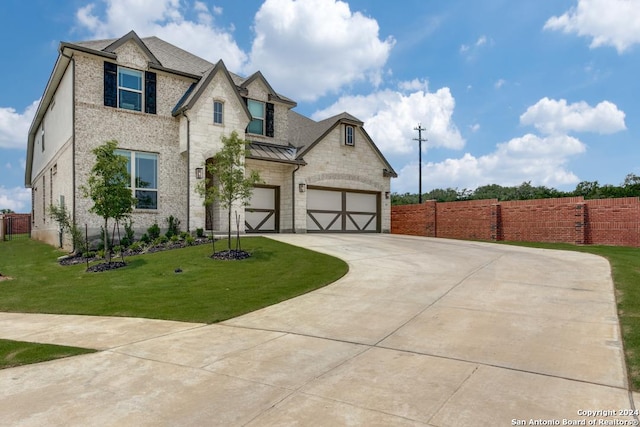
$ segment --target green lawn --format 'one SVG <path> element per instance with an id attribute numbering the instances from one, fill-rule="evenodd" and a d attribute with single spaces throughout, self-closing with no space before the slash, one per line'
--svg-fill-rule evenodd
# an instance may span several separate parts
<path id="1" fill-rule="evenodd" d="M 610 263 L 612 270 L 612 275 L 616 290 L 617 308 L 621 326 L 626 361 L 631 389 L 635 391 L 640 391 L 640 248 L 608 246 L 577 246 L 569 244 L 553 243 L 537 243 L 503 242 L 509 244 L 539 248 L 569 250 L 589 253 L 605 257 Z"/>
<path id="2" fill-rule="evenodd" d="M 48 245 L 32 240 L 0 242 L 0 274 L 14 278 L 0 282 L 0 311 L 142 317 L 194 322 L 213 323 L 241 315 L 291 298 L 324 286 L 342 277 L 349 269 L 345 262 L 333 257 L 261 237 L 247 237 L 242 240 L 243 249 L 253 253 L 251 258 L 238 261 L 222 261 L 210 259 L 211 245 L 196 246 L 127 258 L 128 267 L 101 273 L 86 273 L 86 265 L 60 266 L 55 260 L 62 253 Z M 226 240 L 216 244 L 218 249 L 226 247 Z M 177 268 L 182 269 L 182 273 L 174 273 Z"/>
<path id="3" fill-rule="evenodd" d="M 35 363 L 89 353 L 95 352 L 95 350 L 64 346 L 23 342 L 0 339 L 0 369 L 8 368 L 28 364 Z"/>

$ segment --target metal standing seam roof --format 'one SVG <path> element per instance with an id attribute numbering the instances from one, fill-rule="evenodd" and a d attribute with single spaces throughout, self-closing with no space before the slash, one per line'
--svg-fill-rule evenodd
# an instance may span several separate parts
<path id="1" fill-rule="evenodd" d="M 271 144 L 257 141 L 251 141 L 248 146 L 249 153 L 246 157 L 250 159 L 270 161 L 293 164 L 306 165 L 306 162 L 301 158 L 297 158 L 298 152 L 299 151 L 296 147 Z"/>

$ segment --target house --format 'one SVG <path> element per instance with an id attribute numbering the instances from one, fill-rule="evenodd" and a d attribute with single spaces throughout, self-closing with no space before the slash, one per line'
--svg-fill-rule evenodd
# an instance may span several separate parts
<path id="1" fill-rule="evenodd" d="M 216 206 L 209 216 L 196 189 L 199 181 L 205 178 L 206 164 L 221 147 L 221 136 L 236 132 L 250 143 L 245 168 L 258 171 L 265 184 L 256 187 L 249 206 L 234 209 L 241 215 L 241 232 L 390 232 L 390 178 L 398 176 L 364 129 L 363 122 L 346 113 L 317 122 L 295 112 L 296 102 L 276 92 L 260 72 L 245 78 L 229 72 L 222 61 L 213 64 L 156 37 L 141 38 L 133 31 L 120 38 L 60 44 L 59 54 L 29 131 L 25 180 L 25 186 L 32 189 L 32 237 L 58 245 L 58 225 L 46 214 L 50 205 L 65 205 L 77 225 L 95 235 L 99 234 L 101 219 L 88 211 L 94 202 L 82 195 L 80 188 L 87 180 L 95 160 L 92 150 L 108 140 L 117 139 L 121 154 L 129 160 L 132 192 L 137 201 L 132 217 L 135 230 L 140 234 L 156 222 L 163 228 L 170 214 L 180 220 L 183 230 L 193 231 L 198 228 L 218 231 L 227 230 L 226 215 Z"/>

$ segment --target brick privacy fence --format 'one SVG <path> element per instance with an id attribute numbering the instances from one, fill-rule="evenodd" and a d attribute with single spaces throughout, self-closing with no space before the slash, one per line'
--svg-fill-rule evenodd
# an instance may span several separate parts
<path id="1" fill-rule="evenodd" d="M 640 198 L 636 197 L 609 199 L 586 200 L 582 197 L 563 198 L 500 202 L 496 199 L 449 202 L 427 201 L 420 205 L 409 205 L 393 206 L 391 214 L 391 232 L 395 234 L 404 234 L 431 237 L 478 240 L 552 242 L 561 242 L 577 244 L 598 244 L 640 247 Z"/>

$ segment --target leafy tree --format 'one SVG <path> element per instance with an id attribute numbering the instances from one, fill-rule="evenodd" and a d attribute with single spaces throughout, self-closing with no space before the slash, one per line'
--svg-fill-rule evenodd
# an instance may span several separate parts
<path id="1" fill-rule="evenodd" d="M 96 157 L 96 162 L 93 167 L 86 186 L 81 186 L 84 197 L 90 197 L 95 204 L 89 210 L 104 219 L 104 225 L 105 257 L 107 262 L 111 262 L 108 234 L 108 220 L 111 218 L 118 221 L 129 216 L 132 211 L 135 201 L 131 194 L 130 183 L 130 176 L 127 170 L 127 159 L 115 153 L 118 142 L 112 139 L 91 151 Z"/>
<path id="2" fill-rule="evenodd" d="M 238 202 L 246 206 L 249 202 L 252 194 L 254 185 L 262 181 L 258 173 L 253 170 L 247 177 L 245 168 L 244 159 L 247 153 L 247 146 L 248 142 L 240 138 L 235 130 L 229 137 L 221 136 L 223 147 L 213 158 L 212 162 L 206 165 L 208 173 L 216 180 L 212 182 L 205 182 L 200 185 L 200 194 L 204 196 L 204 203 L 212 203 L 216 201 L 220 203 L 221 207 L 227 209 L 228 217 L 228 249 L 231 250 L 231 214 L 234 203 Z M 202 191 L 202 186 L 206 187 Z"/>
<path id="3" fill-rule="evenodd" d="M 13 210 L 5 208 L 1 209 L 0 210 L 0 214 L 5 214 L 16 213 Z"/>

